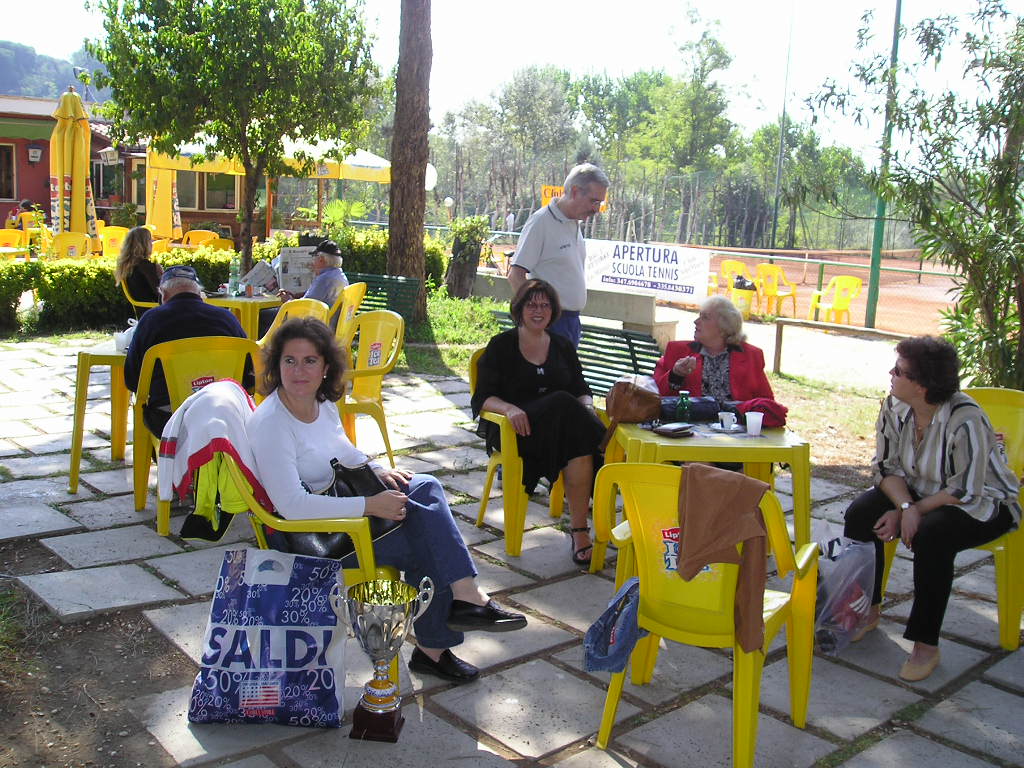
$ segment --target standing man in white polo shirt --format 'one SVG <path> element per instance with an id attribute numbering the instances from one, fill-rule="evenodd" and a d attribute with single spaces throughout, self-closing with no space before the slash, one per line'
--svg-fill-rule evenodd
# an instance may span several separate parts
<path id="1" fill-rule="evenodd" d="M 579 223 L 596 214 L 605 198 L 609 184 L 608 176 L 597 166 L 588 163 L 575 166 L 565 180 L 562 196 L 545 207 L 534 212 L 524 225 L 510 269 L 508 279 L 513 296 L 528 277 L 543 279 L 555 288 L 562 306 L 561 316 L 547 329 L 566 337 L 577 347 L 581 334 L 580 314 L 586 303 L 587 294 L 585 275 L 586 250 Z"/>

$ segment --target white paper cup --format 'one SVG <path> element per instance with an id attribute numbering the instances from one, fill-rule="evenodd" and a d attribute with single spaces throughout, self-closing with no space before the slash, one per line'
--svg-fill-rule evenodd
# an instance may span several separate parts
<path id="1" fill-rule="evenodd" d="M 722 429 L 731 429 L 736 421 L 735 413 L 723 411 L 718 413 L 719 422 Z"/>
<path id="2" fill-rule="evenodd" d="M 756 436 L 761 434 L 763 418 L 763 412 L 748 411 L 746 414 L 746 429 L 748 434 Z"/>

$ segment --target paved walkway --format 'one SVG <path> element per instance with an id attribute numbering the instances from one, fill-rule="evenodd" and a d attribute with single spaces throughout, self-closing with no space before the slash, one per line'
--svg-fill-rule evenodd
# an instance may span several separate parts
<path id="1" fill-rule="evenodd" d="M 277 726 L 189 726 L 185 718 L 189 689 L 164 690 L 157 679 L 130 709 L 158 747 L 182 765 L 230 765 L 235 767 L 427 765 L 464 761 L 465 765 L 638 766 L 730 766 L 730 661 L 727 653 L 670 644 L 661 654 L 652 685 L 625 688 L 611 752 L 593 748 L 608 675 L 582 672 L 581 636 L 613 593 L 612 571 L 590 576 L 570 566 L 567 541 L 540 504 L 531 504 L 522 558 L 505 557 L 500 495 L 496 492 L 483 530 L 471 525 L 482 489 L 485 456 L 470 426 L 467 384 L 458 378 L 393 376 L 387 394 L 391 440 L 406 469 L 436 473 L 444 483 L 480 569 L 482 585 L 505 603 L 531 615 L 528 629 L 505 635 L 471 635 L 459 652 L 484 670 L 478 683 L 457 688 L 402 670 L 406 725 L 397 746 L 349 741 L 347 727 L 327 732 Z M 154 533 L 154 501 L 139 515 L 132 510 L 130 464 L 109 464 L 109 378 L 94 373 L 86 422 L 86 459 L 79 494 L 66 493 L 75 357 L 79 342 L 60 344 L 0 344 L 0 506 L 5 521 L 0 538 L 33 538 L 62 558 L 63 570 L 21 577 L 20 583 L 69 623 L 100 613 L 139 610 L 194 665 L 198 658 L 211 590 L 224 550 L 250 541 L 244 518 L 235 521 L 224 545 L 204 547 Z M 763 677 L 757 765 L 808 767 L 823 759 L 850 767 L 905 765 L 974 766 L 1019 764 L 1024 750 L 1024 655 L 998 649 L 993 567 L 985 552 L 970 551 L 959 558 L 954 593 L 944 626 L 942 666 L 930 680 L 912 686 L 895 676 L 908 644 L 900 635 L 909 609 L 911 562 L 901 557 L 895 563 L 881 629 L 837 658 L 816 657 L 808 729 L 796 730 L 788 720 L 787 668 L 781 639 L 773 645 Z M 812 488 L 818 532 L 837 520 L 856 489 L 817 479 Z M 353 644 L 347 656 L 346 700 L 351 708 L 370 666 Z M 381 450 L 373 428 L 360 422 L 360 442 L 369 451 Z M 891 364 L 890 347 L 858 350 Z M 833 347 L 834 339 L 807 342 L 808 351 Z M 863 356 L 847 367 L 868 367 Z"/>

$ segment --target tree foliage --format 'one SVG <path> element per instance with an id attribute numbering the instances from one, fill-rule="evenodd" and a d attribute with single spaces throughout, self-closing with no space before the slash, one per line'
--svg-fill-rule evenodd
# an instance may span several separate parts
<path id="1" fill-rule="evenodd" d="M 259 177 L 285 175 L 284 139 L 336 141 L 340 158 L 366 128 L 364 110 L 376 74 L 358 0 L 98 0 L 107 38 L 88 47 L 109 73 L 95 73 L 98 86 L 110 85 L 115 103 L 109 111 L 114 142 L 149 140 L 155 149 L 173 154 L 184 142 L 201 141 L 207 154 L 238 158 L 245 169 L 245 205 L 240 236 L 247 264 L 250 256 L 253 215 Z M 305 158 L 307 172 L 315 158 Z"/>
<path id="2" fill-rule="evenodd" d="M 855 69 L 868 98 L 837 90 L 831 83 L 818 98 L 819 106 L 857 111 L 879 103 L 879 98 L 891 91 L 891 117 L 897 136 L 891 156 L 889 176 L 875 180 L 878 191 L 905 211 L 925 256 L 956 270 L 956 304 L 944 317 L 948 333 L 958 348 L 964 373 L 972 384 L 1024 388 L 1024 341 L 1019 324 L 1024 303 L 1024 241 L 1021 153 L 1024 146 L 1024 17 L 1010 17 L 999 0 L 979 0 L 973 14 L 927 18 L 903 33 L 913 40 L 918 58 L 894 70 L 879 52 Z M 955 89 L 929 90 L 919 72 L 936 67 L 942 59 L 962 60 L 962 80 Z"/>

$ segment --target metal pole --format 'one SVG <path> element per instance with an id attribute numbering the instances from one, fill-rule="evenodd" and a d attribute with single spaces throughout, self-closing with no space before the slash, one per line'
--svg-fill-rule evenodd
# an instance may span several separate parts
<path id="1" fill-rule="evenodd" d="M 889 77 L 887 83 L 887 91 L 879 177 L 879 183 L 885 183 L 888 174 L 892 129 L 892 114 L 895 104 L 895 87 L 901 11 L 901 0 L 896 0 Z M 886 202 L 880 194 L 877 199 L 871 253 L 865 327 L 874 328 L 879 292 L 881 250 L 885 226 Z"/>
<path id="2" fill-rule="evenodd" d="M 783 105 L 779 124 L 780 134 L 776 170 L 771 236 L 769 247 L 775 249 L 780 197 L 781 177 L 785 143 L 785 137 L 786 111 L 788 91 L 788 83 L 791 55 L 794 9 L 791 4 L 789 36 L 787 47 L 787 56 L 784 83 Z"/>

